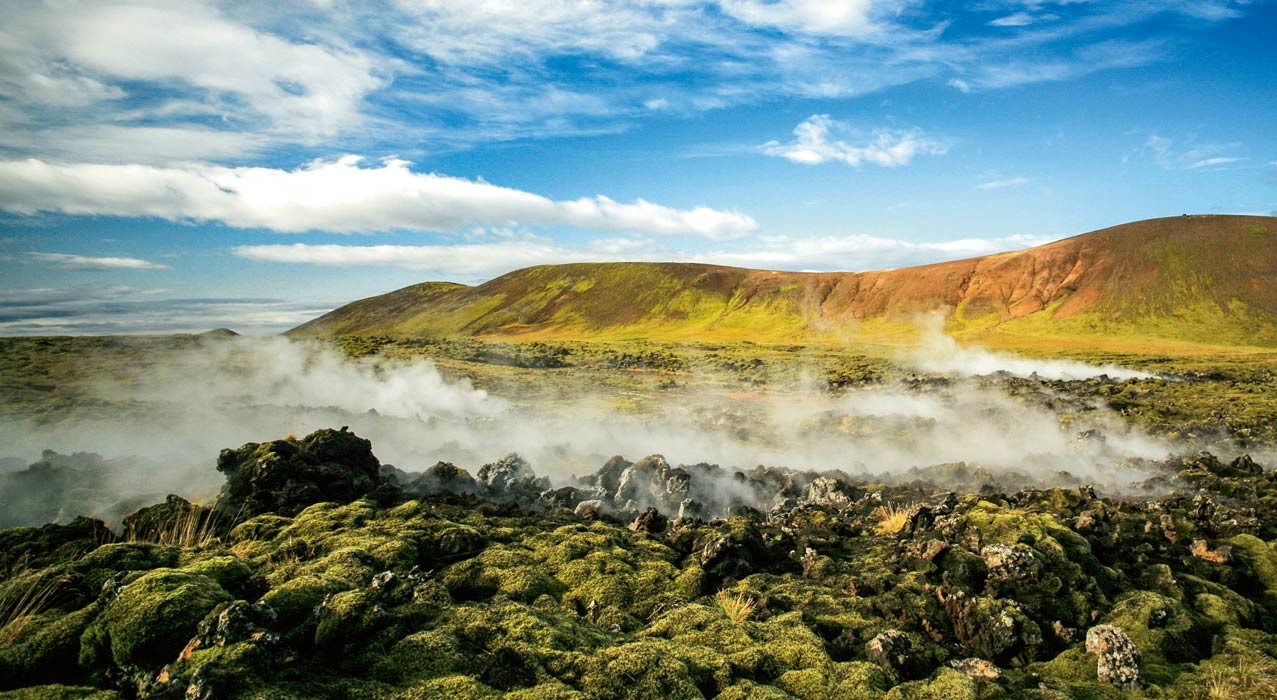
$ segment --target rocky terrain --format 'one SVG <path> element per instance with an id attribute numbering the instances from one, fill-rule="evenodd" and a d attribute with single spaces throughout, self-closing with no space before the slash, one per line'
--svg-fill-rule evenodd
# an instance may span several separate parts
<path id="1" fill-rule="evenodd" d="M 1277 477 L 1245 456 L 1224 463 L 1207 452 L 1165 461 L 1123 497 L 1106 497 L 1088 486 L 1010 491 L 1014 483 L 963 464 L 944 465 L 891 484 L 779 469 L 727 470 L 711 465 L 671 465 L 655 454 L 632 463 L 617 456 L 573 485 L 555 488 L 515 454 L 470 472 L 445 462 L 414 473 L 379 463 L 369 442 L 344 429 L 223 450 L 216 465 L 226 478 L 220 499 L 209 508 L 174 497 L 131 513 L 116 530 L 90 519 L 0 531 L 0 699 L 220 698 L 721 698 L 1271 698 L 1277 689 Z"/>

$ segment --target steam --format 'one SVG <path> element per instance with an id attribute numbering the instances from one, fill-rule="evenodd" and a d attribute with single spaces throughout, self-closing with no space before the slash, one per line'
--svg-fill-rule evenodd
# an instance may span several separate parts
<path id="1" fill-rule="evenodd" d="M 1120 380 L 1153 378 L 1154 375 L 1109 364 L 1097 365 L 1074 361 L 1026 358 L 1003 353 L 997 353 L 976 347 L 962 347 L 942 332 L 943 318 L 939 315 L 919 319 L 918 325 L 922 332 L 922 343 L 913 352 L 904 354 L 903 361 L 925 372 L 965 376 L 989 375 L 1000 372 L 1022 377 L 1036 376 L 1043 379 L 1082 380 L 1102 376 Z"/>
<path id="2" fill-rule="evenodd" d="M 222 483 L 213 465 L 220 449 L 343 425 L 371 440 L 381 461 L 417 472 L 442 459 L 471 470 L 515 451 L 558 485 L 597 470 L 608 457 L 662 454 L 673 464 L 711 463 L 742 469 L 763 465 L 815 471 L 834 470 L 888 479 L 908 478 L 914 468 L 957 462 L 995 472 L 1015 472 L 1042 486 L 1078 478 L 1117 490 L 1150 475 L 1146 462 L 1183 450 L 1132 426 L 1107 409 L 1039 389 L 1038 393 L 1013 399 L 990 384 L 960 377 L 999 371 L 1050 377 L 1120 376 L 1117 369 L 1065 362 L 1025 360 L 935 341 L 925 347 L 940 349 L 931 356 L 915 355 L 916 364 L 959 377 L 916 387 L 889 384 L 831 395 L 812 382 L 743 395 L 671 392 L 659 408 L 641 415 L 620 411 L 598 398 L 578 400 L 571 408 L 527 407 L 471 386 L 470 381 L 445 379 L 431 361 L 395 362 L 350 361 L 327 347 L 282 338 L 210 340 L 176 359 L 100 385 L 100 395 L 128 408 L 103 418 L 70 420 L 45 426 L 0 424 L 0 435 L 11 455 L 30 459 L 44 448 L 102 453 L 110 460 L 112 487 L 122 494 L 210 496 Z"/>

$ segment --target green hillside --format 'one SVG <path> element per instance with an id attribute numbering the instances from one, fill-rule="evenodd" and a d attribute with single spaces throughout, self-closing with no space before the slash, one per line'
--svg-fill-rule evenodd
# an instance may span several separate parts
<path id="1" fill-rule="evenodd" d="M 795 273 L 684 263 L 587 263 L 541 266 L 518 270 L 474 287 L 440 282 L 424 283 L 346 305 L 288 332 L 297 336 L 371 335 L 499 338 L 521 340 L 576 340 L 750 341 L 772 343 L 907 342 L 916 335 L 919 314 L 944 313 L 947 333 L 1003 345 L 1066 343 L 1099 346 L 1154 345 L 1169 350 L 1206 346 L 1277 347 L 1277 217 L 1185 216 L 1137 222 L 1092 232 L 1026 250 L 911 268 L 859 273 Z"/>

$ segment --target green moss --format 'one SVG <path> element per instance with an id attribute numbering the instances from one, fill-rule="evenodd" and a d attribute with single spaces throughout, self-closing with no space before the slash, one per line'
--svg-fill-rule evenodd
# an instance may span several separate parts
<path id="1" fill-rule="evenodd" d="M 120 695 L 117 691 L 103 690 L 90 687 L 80 687 L 61 685 L 46 685 L 24 688 L 0 693 L 0 700 L 120 700 Z"/>
<path id="2" fill-rule="evenodd" d="M 580 688 L 587 696 L 601 700 L 638 700 L 644 698 L 664 698 L 670 700 L 699 700 L 705 696 L 696 682 L 706 683 L 709 679 L 697 677 L 685 662 L 677 657 L 680 646 L 659 640 L 648 640 L 602 649 L 591 661 L 588 669 L 581 678 Z"/>
<path id="3" fill-rule="evenodd" d="M 203 557 L 182 565 L 179 570 L 212 579 L 225 589 L 232 589 L 237 588 L 246 582 L 253 574 L 252 570 L 242 561 L 233 555 L 223 555 L 203 556 Z"/>
<path id="4" fill-rule="evenodd" d="M 326 595 L 335 591 L 337 586 L 330 581 L 314 576 L 300 576 L 286 581 L 270 590 L 262 597 L 261 602 L 275 610 L 282 628 L 288 629 L 303 621 L 323 600 Z"/>
<path id="5" fill-rule="evenodd" d="M 315 647 L 322 651 L 344 654 L 346 650 L 364 642 L 370 637 L 393 622 L 393 618 L 381 604 L 379 591 L 372 589 L 359 589 L 333 594 L 327 597 L 318 609 L 318 618 L 314 638 Z"/>
<path id="6" fill-rule="evenodd" d="M 389 700 L 500 700 L 502 694 L 474 679 L 464 676 L 449 676 L 427 681 L 390 696 Z"/>
<path id="7" fill-rule="evenodd" d="M 504 700 L 588 700 L 586 695 L 560 682 L 552 681 L 529 688 L 515 690 L 508 692 L 504 695 Z"/>
<path id="8" fill-rule="evenodd" d="M 886 695 L 887 700 L 976 700 L 978 696 L 977 687 L 974 681 L 961 672 L 947 668 L 941 668 L 932 679 L 905 683 L 891 689 Z"/>
<path id="9" fill-rule="evenodd" d="M 0 688 L 59 681 L 77 681 L 81 675 L 77 665 L 81 636 L 99 613 L 99 606 L 94 603 L 83 609 L 69 613 L 50 611 L 32 620 L 22 635 L 8 645 L 0 646 Z"/>
<path id="10" fill-rule="evenodd" d="M 746 680 L 735 683 L 724 690 L 718 695 L 713 700 L 788 700 L 794 696 L 770 685 L 762 685 Z"/>
<path id="11" fill-rule="evenodd" d="M 1174 663 L 1192 661 L 1209 655 L 1210 633 L 1200 625 L 1191 612 L 1174 600 L 1149 591 L 1138 591 L 1121 598 L 1111 612 L 1102 619 L 1105 623 L 1117 626 L 1131 638 L 1141 652 L 1141 680 L 1161 685 L 1172 682 L 1180 671 Z"/>
<path id="12" fill-rule="evenodd" d="M 81 663 L 87 666 L 97 665 L 109 659 L 119 666 L 137 666 L 156 668 L 174 659 L 193 635 L 197 624 L 210 611 L 220 603 L 230 601 L 232 597 L 213 581 L 205 577 L 166 568 L 151 571 L 124 587 L 82 636 Z"/>

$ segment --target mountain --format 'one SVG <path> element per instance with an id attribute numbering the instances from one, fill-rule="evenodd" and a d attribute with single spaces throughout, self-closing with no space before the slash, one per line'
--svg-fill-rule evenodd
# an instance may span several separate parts
<path id="1" fill-rule="evenodd" d="M 758 270 L 690 263 L 586 263 L 538 266 L 515 271 L 474 287 L 432 281 L 348 304 L 288 332 L 292 336 L 371 335 L 477 337 L 535 340 L 603 339 L 700 340 L 751 340 L 757 342 L 892 342 L 915 334 L 919 315 L 944 312 L 947 333 L 1014 345 L 1076 341 L 1096 347 L 1193 345 L 1277 347 L 1277 217 L 1198 215 L 1147 220 L 1115 226 L 1023 250 L 916 267 L 867 272 L 808 273 Z"/>

